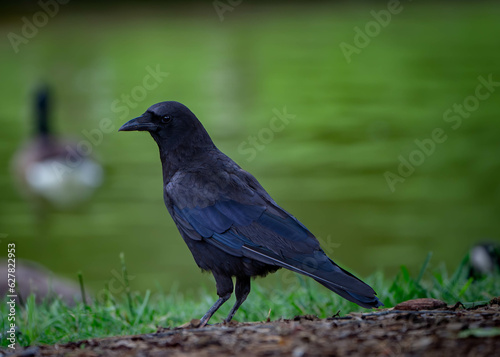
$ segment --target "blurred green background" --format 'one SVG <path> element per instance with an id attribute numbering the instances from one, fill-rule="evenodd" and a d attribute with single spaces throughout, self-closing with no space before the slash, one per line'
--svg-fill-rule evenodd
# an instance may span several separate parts
<path id="1" fill-rule="evenodd" d="M 357 26 L 362 32 L 375 17 L 369 12 L 387 10 L 387 2 L 340 3 L 241 3 L 219 16 L 212 1 L 189 3 L 67 3 L 15 53 L 7 34 L 21 34 L 24 16 L 30 19 L 41 9 L 35 2 L 1 11 L 0 72 L 0 232 L 9 235 L 0 241 L 0 256 L 6 255 L 8 241 L 17 242 L 17 257 L 37 261 L 57 273 L 76 280 L 76 271 L 81 270 L 89 287 L 98 291 L 119 271 L 119 253 L 124 251 L 134 290 L 179 285 L 181 289 L 193 289 L 201 283 L 212 287 L 209 274 L 201 274 L 163 205 L 161 169 L 156 144 L 146 133 L 117 133 L 119 126 L 161 100 L 177 100 L 188 106 L 204 124 L 218 147 L 255 176 L 280 205 L 298 217 L 320 240 L 327 253 L 338 262 L 363 277 L 379 269 L 391 275 L 403 264 L 416 271 L 429 251 L 434 251 L 433 263 L 444 262 L 453 269 L 475 241 L 498 240 L 500 209 L 500 86 L 456 127 L 442 119 L 446 111 L 475 93 L 479 76 L 500 81 L 500 4 L 491 2 L 402 2 L 399 12 L 347 60 L 340 44 L 354 45 Z M 23 141 L 31 135 L 33 87 L 44 80 L 55 92 L 53 117 L 57 131 L 84 141 L 83 132 L 95 130 L 104 117 L 112 120 L 115 130 L 91 148 L 105 168 L 105 182 L 88 203 L 76 210 L 49 212 L 43 226 L 36 219 L 33 208 L 16 190 L 9 168 L 11 158 Z M 428 139 L 435 128 L 441 128 L 448 137 L 392 193 L 384 175 L 388 171 L 397 175 L 400 155 L 407 159 L 416 148 L 415 140 Z M 251 137 L 269 133 L 271 119 L 284 108 L 295 117 L 260 150 L 252 161 L 241 145 Z M 125 104 L 121 95 L 138 94 L 150 66 L 169 73 L 154 90 L 147 90 L 144 97 Z"/>

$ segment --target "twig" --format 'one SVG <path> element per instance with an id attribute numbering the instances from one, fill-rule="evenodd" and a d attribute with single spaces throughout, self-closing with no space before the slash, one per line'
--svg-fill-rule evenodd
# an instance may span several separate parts
<path id="1" fill-rule="evenodd" d="M 389 311 L 385 311 L 370 313 L 361 314 L 360 316 L 362 317 L 371 316 L 380 316 L 392 314 L 411 314 L 415 315 L 426 314 L 459 314 L 463 313 L 463 311 L 441 310 L 420 310 L 416 311 L 412 310 L 391 310 Z"/>
<path id="2" fill-rule="evenodd" d="M 133 305 L 130 288 L 127 269 L 125 263 L 124 253 L 122 251 L 120 254 L 120 258 L 122 266 L 122 270 L 125 287 L 126 294 L 128 302 L 130 312 L 132 317 L 135 315 L 134 312 Z"/>
<path id="3" fill-rule="evenodd" d="M 80 271 L 77 272 L 78 276 L 80 287 L 82 297 L 82 301 L 85 307 L 88 307 L 87 303 L 85 290 L 84 285 L 82 272 Z"/>

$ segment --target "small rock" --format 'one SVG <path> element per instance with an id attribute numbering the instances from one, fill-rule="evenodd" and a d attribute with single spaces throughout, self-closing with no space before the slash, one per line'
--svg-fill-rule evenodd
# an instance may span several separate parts
<path id="1" fill-rule="evenodd" d="M 240 323 L 234 320 L 232 320 L 228 322 L 224 321 L 223 324 L 225 326 L 232 327 L 236 327 L 240 325 Z"/>
<path id="2" fill-rule="evenodd" d="M 307 315 L 303 315 L 295 316 L 293 320 L 296 321 L 316 321 L 320 319 L 318 317 L 314 315 L 309 314 Z"/>
<path id="3" fill-rule="evenodd" d="M 176 330 L 179 329 L 184 329 L 197 328 L 201 326 L 201 321 L 198 319 L 192 319 L 192 320 L 179 326 L 175 328 Z"/>
<path id="4" fill-rule="evenodd" d="M 434 340 L 432 337 L 422 337 L 415 342 L 412 347 L 417 350 L 424 350 L 428 349 L 433 344 Z"/>
<path id="5" fill-rule="evenodd" d="M 495 305 L 493 304 L 500 305 L 500 296 L 498 297 L 496 297 L 490 300 L 489 303 L 491 305 Z"/>
<path id="6" fill-rule="evenodd" d="M 160 333 L 164 333 L 171 330 L 171 329 L 172 328 L 168 327 L 157 326 L 157 329 L 155 333 L 159 334 Z"/>
<path id="7" fill-rule="evenodd" d="M 293 350 L 292 355 L 294 357 L 300 357 L 304 356 L 307 350 L 308 349 L 304 346 L 301 346 L 297 347 Z"/>
<path id="8" fill-rule="evenodd" d="M 20 357 L 33 357 L 37 355 L 39 351 L 39 347 L 35 346 L 36 347 L 30 347 L 20 353 L 19 354 Z"/>
<path id="9" fill-rule="evenodd" d="M 409 300 L 398 304 L 394 307 L 394 310 L 413 310 L 411 311 L 427 310 L 442 309 L 447 307 L 446 303 L 440 300 L 429 298 L 422 298 L 418 299 Z"/>
<path id="10" fill-rule="evenodd" d="M 201 320 L 199 319 L 192 319 L 190 322 L 191 327 L 196 328 L 200 327 L 201 323 Z"/>
<path id="11" fill-rule="evenodd" d="M 136 347 L 136 343 L 132 342 L 134 341 L 126 340 L 120 340 L 110 346 L 113 349 L 118 349 L 122 348 L 129 349 L 133 349 Z"/>
<path id="12" fill-rule="evenodd" d="M 463 323 L 457 322 L 451 322 L 447 324 L 446 329 L 450 330 L 451 331 L 459 331 L 463 329 L 465 325 Z"/>

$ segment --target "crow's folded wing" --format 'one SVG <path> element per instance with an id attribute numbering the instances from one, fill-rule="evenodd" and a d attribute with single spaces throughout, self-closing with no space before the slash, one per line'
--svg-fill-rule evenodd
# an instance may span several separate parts
<path id="1" fill-rule="evenodd" d="M 264 263 L 281 267 L 310 276 L 322 284 L 336 291 L 340 289 L 354 293 L 359 301 L 358 295 L 373 295 L 374 291 L 367 285 L 335 264 L 321 249 L 317 240 L 311 232 L 294 217 L 278 206 L 251 175 L 242 170 L 242 174 L 236 177 L 234 182 L 226 181 L 218 194 L 212 190 L 209 194 L 210 199 L 199 197 L 200 191 L 192 177 L 187 180 L 192 185 L 190 190 L 180 189 L 172 185 L 166 188 L 172 206 L 171 213 L 179 228 L 188 238 L 205 241 L 232 255 L 251 258 Z M 212 189 L 218 186 L 212 185 Z"/>

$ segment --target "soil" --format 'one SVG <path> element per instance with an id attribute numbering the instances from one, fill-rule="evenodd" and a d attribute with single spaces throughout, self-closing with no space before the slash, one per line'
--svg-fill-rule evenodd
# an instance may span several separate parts
<path id="1" fill-rule="evenodd" d="M 320 319 L 314 316 L 298 316 L 293 319 L 253 323 L 214 324 L 203 328 L 196 328 L 200 320 L 194 320 L 183 326 L 171 329 L 159 328 L 156 333 L 132 336 L 122 336 L 73 342 L 67 344 L 34 346 L 17 351 L 17 356 L 69 356 L 73 357 L 122 356 L 201 356 L 276 356 L 283 355 L 296 357 L 313 356 L 357 355 L 362 356 L 498 356 L 500 352 L 500 298 L 495 298 L 487 305 L 466 309 L 459 303 L 453 306 L 428 299 L 411 300 L 392 308 L 369 313 L 352 313 L 346 316 Z"/>

